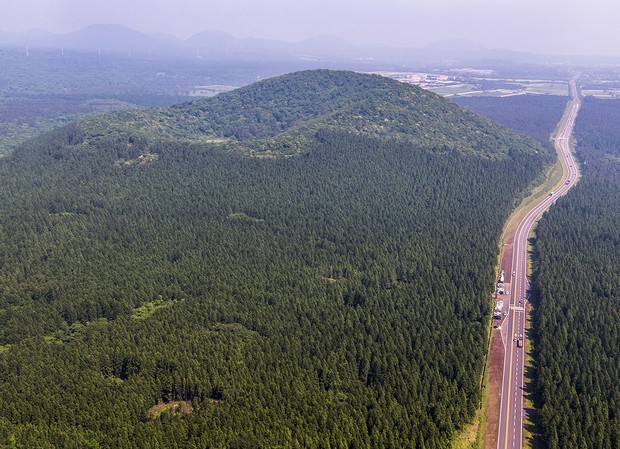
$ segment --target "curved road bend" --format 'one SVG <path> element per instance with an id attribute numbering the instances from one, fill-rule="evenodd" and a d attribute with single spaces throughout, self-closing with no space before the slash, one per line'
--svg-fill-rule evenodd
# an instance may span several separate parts
<path id="1" fill-rule="evenodd" d="M 578 172 L 577 165 L 570 150 L 569 142 L 580 105 L 575 79 L 570 81 L 570 93 L 572 98 L 568 104 L 560 124 L 560 129 L 553 140 L 557 150 L 566 163 L 568 174 L 563 183 L 558 189 L 542 199 L 523 219 L 518 226 L 514 239 L 512 265 L 511 269 L 506 270 L 507 279 L 510 283 L 510 293 L 507 314 L 501 326 L 502 338 L 505 350 L 498 439 L 498 449 L 521 449 L 523 445 L 524 392 L 523 388 L 524 384 L 525 327 L 526 321 L 525 309 L 528 293 L 527 265 L 528 259 L 528 237 L 537 219 L 556 201 L 557 197 L 564 195 L 577 182 Z"/>

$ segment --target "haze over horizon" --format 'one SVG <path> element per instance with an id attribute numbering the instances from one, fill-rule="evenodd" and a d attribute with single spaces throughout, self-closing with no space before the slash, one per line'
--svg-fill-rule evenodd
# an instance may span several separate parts
<path id="1" fill-rule="evenodd" d="M 536 53 L 586 55 L 620 55 L 620 38 L 615 21 L 620 15 L 620 4 L 609 0 L 545 0 L 543 4 L 534 0 L 523 0 L 498 6 L 493 0 L 320 0 L 308 1 L 264 0 L 259 3 L 248 0 L 175 0 L 5 0 L 0 26 L 2 31 L 21 31 L 38 28 L 57 33 L 71 32 L 94 24 L 109 23 L 120 24 L 142 32 L 171 34 L 183 39 L 206 30 L 220 30 L 235 36 L 297 41 L 320 35 L 334 35 L 358 44 L 379 43 L 399 47 L 422 47 L 436 41 L 466 39 L 490 48 L 502 48 Z"/>

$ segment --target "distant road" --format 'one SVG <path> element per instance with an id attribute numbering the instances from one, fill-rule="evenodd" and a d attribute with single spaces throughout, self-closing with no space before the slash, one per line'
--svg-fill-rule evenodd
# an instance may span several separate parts
<path id="1" fill-rule="evenodd" d="M 519 224 L 514 238 L 512 263 L 512 267 L 503 267 L 506 272 L 506 281 L 510 283 L 510 291 L 507 314 L 502 324 L 502 339 L 505 350 L 498 439 L 498 449 L 519 449 L 523 448 L 524 388 L 525 331 L 526 319 L 525 308 L 528 300 L 529 286 L 527 267 L 528 259 L 528 237 L 536 221 L 555 202 L 558 197 L 563 195 L 575 185 L 579 174 L 577 165 L 571 152 L 569 143 L 577 114 L 581 104 L 575 80 L 571 80 L 570 85 L 571 99 L 560 122 L 558 132 L 553 140 L 556 148 L 566 165 L 568 174 L 559 188 L 538 202 L 527 214 Z"/>

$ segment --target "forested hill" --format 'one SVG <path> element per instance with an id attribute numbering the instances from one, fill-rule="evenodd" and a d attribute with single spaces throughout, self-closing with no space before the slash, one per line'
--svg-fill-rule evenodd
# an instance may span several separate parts
<path id="1" fill-rule="evenodd" d="M 307 145 L 318 129 L 330 129 L 379 138 L 404 140 L 438 152 L 454 151 L 494 158 L 505 157 L 509 151 L 525 152 L 537 149 L 520 135 L 455 105 L 430 92 L 380 76 L 338 71 L 317 70 L 293 73 L 270 79 L 213 97 L 162 109 L 143 111 L 124 111 L 85 121 L 82 126 L 86 139 L 90 141 L 113 137 L 119 141 L 139 139 L 183 139 L 191 141 L 228 143 L 227 147 L 254 154 L 264 152 L 279 154 L 292 154 L 307 151 Z"/>
<path id="2" fill-rule="evenodd" d="M 60 129 L 28 142 L 0 165 L 0 447 L 49 448 L 446 448 L 478 408 L 499 234 L 516 200 L 553 158 L 533 140 L 519 137 L 432 94 L 374 76 L 326 72 L 305 72 L 267 81 L 226 96 L 148 113 L 142 117 L 170 117 L 168 130 L 183 131 L 182 117 L 198 115 L 187 127 L 193 142 L 151 136 L 124 123 L 127 135 L 118 131 L 123 115 L 113 115 Z M 231 144 L 195 139 L 199 124 L 207 135 L 227 140 L 226 121 L 256 124 L 262 110 L 278 126 L 269 129 L 247 127 L 259 138 L 236 139 L 251 147 L 298 131 L 306 140 L 291 157 L 249 157 Z M 228 108 L 219 119 L 204 119 Z M 407 127 L 392 126 L 391 118 Z M 352 126 L 364 122 L 370 129 Z"/>

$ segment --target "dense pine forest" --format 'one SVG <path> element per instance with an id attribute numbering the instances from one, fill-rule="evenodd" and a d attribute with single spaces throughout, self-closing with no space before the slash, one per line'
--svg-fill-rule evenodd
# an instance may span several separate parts
<path id="1" fill-rule="evenodd" d="M 615 448 L 620 447 L 620 328 L 620 173 L 620 135 L 617 124 L 620 120 L 620 102 L 613 100 L 597 100 L 587 96 L 577 120 L 575 133 L 578 156 L 582 163 L 583 177 L 575 188 L 546 214 L 537 228 L 537 246 L 539 266 L 535 284 L 539 303 L 535 315 L 538 344 L 538 387 L 542 402 L 541 422 L 546 446 L 552 449 Z"/>
<path id="2" fill-rule="evenodd" d="M 556 127 L 566 105 L 567 97 L 556 95 L 515 95 L 506 97 L 467 97 L 463 96 L 451 98 L 453 101 L 493 120 L 534 138 L 547 147 L 552 148 L 550 138 L 553 131 Z"/>
<path id="3" fill-rule="evenodd" d="M 266 448 L 445 448 L 478 407 L 499 233 L 513 205 L 553 157 L 539 144 L 423 90 L 374 76 L 342 72 L 314 71 L 288 75 L 207 100 L 150 112 L 124 112 L 67 126 L 25 143 L 11 156 L 0 161 L 0 284 L 0 446 L 24 448 Z"/>

